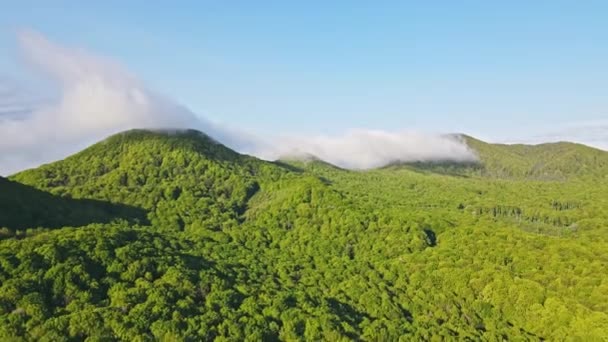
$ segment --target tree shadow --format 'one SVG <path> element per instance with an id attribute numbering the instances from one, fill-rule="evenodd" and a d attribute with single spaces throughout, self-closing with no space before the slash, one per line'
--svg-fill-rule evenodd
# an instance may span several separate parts
<path id="1" fill-rule="evenodd" d="M 75 199 L 59 196 L 16 182 L 0 177 L 0 227 L 7 228 L 13 232 L 30 228 L 57 228 L 69 226 L 76 227 L 96 223 L 109 223 L 116 220 L 124 220 L 136 224 L 149 224 L 146 211 L 137 207 L 97 200 L 87 199 Z"/>
<path id="2" fill-rule="evenodd" d="M 326 302 L 331 311 L 336 315 L 342 320 L 347 323 L 353 326 L 357 326 L 366 318 L 371 318 L 365 313 L 359 311 L 350 305 L 346 303 L 340 301 L 335 298 L 327 298 Z"/>
<path id="3" fill-rule="evenodd" d="M 303 173 L 305 170 L 302 168 L 292 165 L 281 160 L 276 160 L 278 161 L 270 162 L 282 168 L 295 173 Z"/>
<path id="4" fill-rule="evenodd" d="M 331 185 L 333 182 L 327 178 L 319 175 L 315 171 L 314 166 L 308 168 L 308 169 L 293 165 L 287 162 L 280 160 L 276 160 L 278 161 L 271 162 L 275 165 L 289 171 L 300 174 L 307 172 L 311 173 L 313 175 L 326 185 Z M 321 161 L 315 161 L 307 163 L 311 164 L 315 163 L 319 165 L 323 165 L 325 167 L 330 167 L 335 169 L 344 170 L 331 164 Z"/>
<path id="5" fill-rule="evenodd" d="M 465 178 L 469 178 L 471 175 L 478 174 L 484 170 L 484 168 L 482 164 L 478 162 L 467 162 L 445 161 L 429 161 L 427 162 L 399 162 L 390 164 L 383 168 L 389 169 L 392 168 L 406 168 L 416 172 L 428 174 L 431 173 L 451 176 Z"/>
<path id="6" fill-rule="evenodd" d="M 435 247 L 437 243 L 437 240 L 435 232 L 433 230 L 426 228 L 428 229 L 424 229 L 424 232 L 426 236 L 430 247 Z"/>

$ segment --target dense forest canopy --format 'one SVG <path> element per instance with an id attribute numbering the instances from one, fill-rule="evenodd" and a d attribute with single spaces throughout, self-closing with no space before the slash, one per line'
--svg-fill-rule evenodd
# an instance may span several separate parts
<path id="1" fill-rule="evenodd" d="M 348 341 L 439 340 L 602 340 L 608 333 L 608 153 L 581 145 L 561 143 L 532 146 L 487 144 L 469 137 L 462 137 L 479 157 L 478 163 L 394 163 L 378 170 L 346 171 L 316 159 L 268 162 L 234 152 L 197 131 L 155 132 L 136 130 L 115 135 L 71 157 L 0 180 L 0 340 L 92 341 L 307 340 Z"/>

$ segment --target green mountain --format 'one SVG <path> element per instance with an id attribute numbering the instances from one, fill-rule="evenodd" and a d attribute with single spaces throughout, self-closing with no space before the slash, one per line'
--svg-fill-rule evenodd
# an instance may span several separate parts
<path id="1" fill-rule="evenodd" d="M 603 181 L 606 153 L 578 145 L 564 144 L 531 147 L 493 145 L 467 139 L 480 156 L 479 165 L 410 165 L 366 171 L 347 171 L 318 160 L 269 162 L 238 154 L 197 131 L 155 132 L 136 130 L 116 135 L 68 158 L 0 180 L 0 226 L 11 232 L 0 243 L 0 339 L 65 341 L 96 340 L 327 340 L 336 341 L 359 340 L 600 340 L 608 334 L 608 290 L 606 277 L 608 241 L 608 182 Z M 579 159 L 585 166 L 572 166 Z"/>
<path id="2" fill-rule="evenodd" d="M 466 135 L 459 135 L 462 139 L 477 156 L 479 160 L 472 162 L 440 161 L 422 162 L 400 162 L 388 164 L 385 168 L 396 169 L 405 167 L 413 170 L 451 175 L 472 176 L 507 179 L 522 179 L 548 181 L 555 181 L 578 177 L 592 177 L 605 179 L 608 174 L 608 152 L 580 144 L 566 142 L 550 143 L 535 145 L 513 144 L 495 144 L 487 143 Z"/>
<path id="3" fill-rule="evenodd" d="M 464 141 L 478 154 L 483 167 L 482 174 L 506 177 L 523 177 L 539 179 L 556 180 L 568 178 L 574 176 L 600 176 L 605 177 L 608 173 L 608 152 L 593 148 L 580 144 L 566 142 L 550 143 L 535 145 L 516 144 L 512 145 L 498 144 L 489 144 L 465 135 Z"/>
<path id="4" fill-rule="evenodd" d="M 156 224 L 183 230 L 185 226 L 203 218 L 211 220 L 228 218 L 235 219 L 244 211 L 247 201 L 267 178 L 280 177 L 283 170 L 271 164 L 238 154 L 197 131 L 158 132 L 134 130 L 112 136 L 67 159 L 17 174 L 11 179 L 60 196 L 84 199 L 93 199 L 135 206 L 148 212 L 149 219 Z M 223 222 L 206 223 L 219 225 Z"/>

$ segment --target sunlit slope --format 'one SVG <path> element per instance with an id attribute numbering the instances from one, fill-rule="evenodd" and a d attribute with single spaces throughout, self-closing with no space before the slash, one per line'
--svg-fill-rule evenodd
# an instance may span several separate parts
<path id="1" fill-rule="evenodd" d="M 543 180 L 556 180 L 580 176 L 597 176 L 605 179 L 608 174 L 608 152 L 580 144 L 566 142 L 548 143 L 536 145 L 529 145 L 517 144 L 511 145 L 486 143 L 468 136 L 463 136 L 466 142 L 478 155 L 482 167 L 479 172 L 483 175 L 502 177 L 519 177 Z"/>
<path id="2" fill-rule="evenodd" d="M 572 178 L 589 177 L 607 180 L 608 174 L 608 152 L 580 144 L 565 142 L 550 143 L 535 145 L 513 144 L 514 145 L 488 143 L 463 134 L 462 139 L 477 156 L 478 160 L 474 162 L 434 161 L 428 162 L 398 162 L 389 164 L 385 168 L 399 169 L 404 167 L 423 172 L 429 172 L 452 175 L 469 176 L 477 176 L 507 179 L 522 179 L 546 181 L 558 181 Z"/>

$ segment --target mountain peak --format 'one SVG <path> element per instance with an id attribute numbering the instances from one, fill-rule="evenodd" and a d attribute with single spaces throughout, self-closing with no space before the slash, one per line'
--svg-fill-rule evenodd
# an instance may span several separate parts
<path id="1" fill-rule="evenodd" d="M 194 129 L 134 129 L 114 134 L 69 158 L 95 155 L 120 154 L 125 152 L 130 149 L 144 148 L 142 145 L 146 145 L 145 148 L 151 150 L 161 150 L 166 152 L 174 150 L 186 150 L 198 153 L 210 159 L 234 161 L 242 157 L 239 153 L 225 146 L 205 133 Z"/>
<path id="2" fill-rule="evenodd" d="M 122 141 L 133 141 L 151 139 L 159 139 L 168 138 L 190 140 L 199 140 L 203 142 L 219 145 L 220 143 L 205 133 L 194 129 L 183 129 L 166 128 L 162 129 L 133 129 L 120 132 L 110 136 L 101 142 Z"/>

